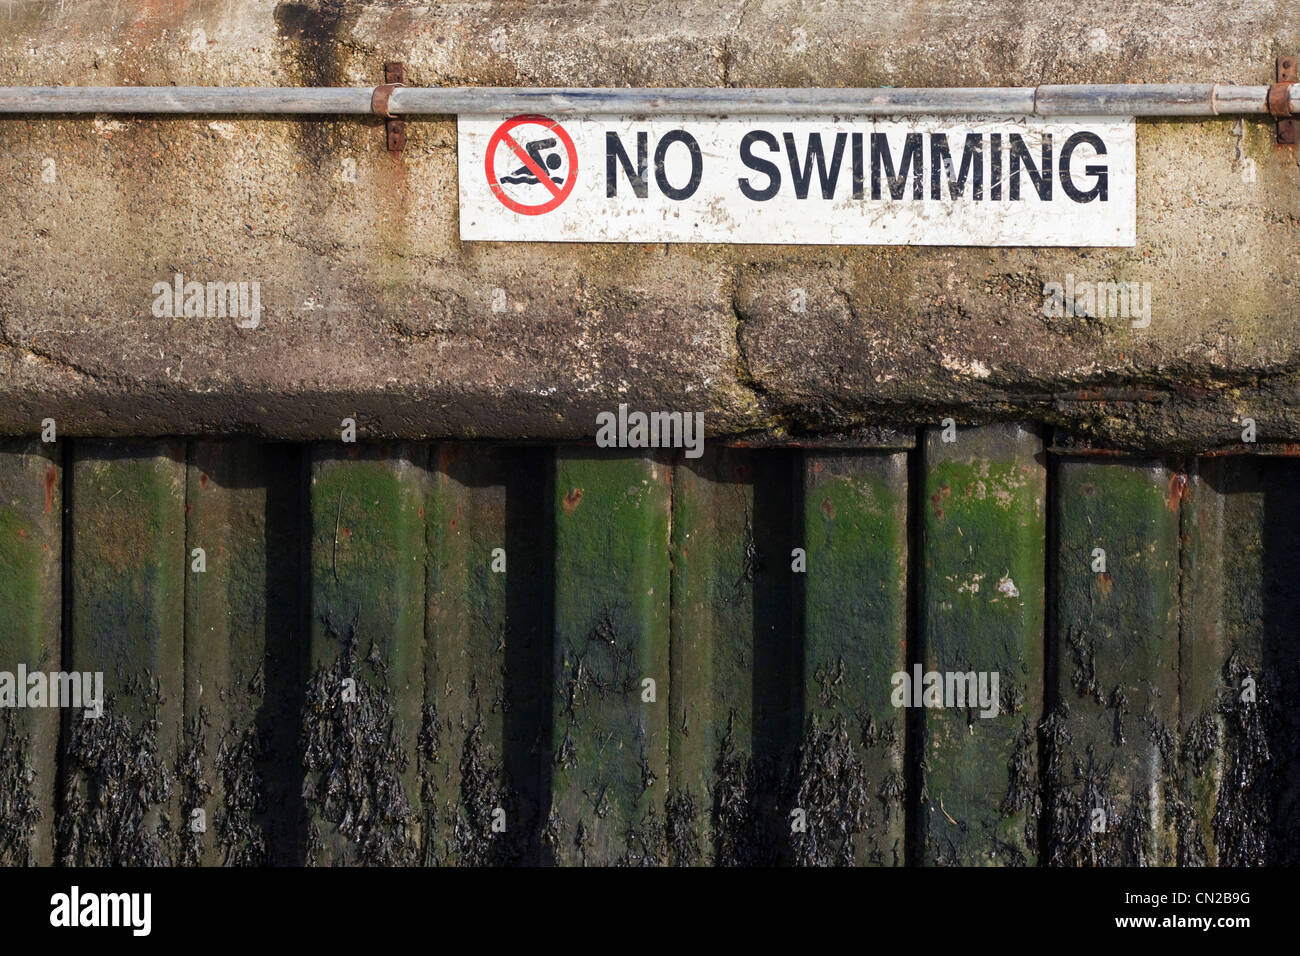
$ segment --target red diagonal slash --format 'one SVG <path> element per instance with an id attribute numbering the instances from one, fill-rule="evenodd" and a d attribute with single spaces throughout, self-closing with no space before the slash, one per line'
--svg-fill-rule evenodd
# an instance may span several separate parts
<path id="1" fill-rule="evenodd" d="M 484 154 L 484 171 L 488 185 L 499 202 L 512 212 L 526 216 L 536 216 L 550 212 L 564 202 L 573 191 L 577 176 L 578 158 L 574 142 L 559 122 L 545 116 L 524 114 L 514 117 L 501 124 L 492 135 Z M 563 146 L 568 158 L 565 181 L 560 186 L 541 167 L 547 165 L 546 159 L 534 159 L 521 147 L 516 139 L 506 136 L 513 128 L 530 123 L 534 123 L 553 133 Z M 504 139 L 514 154 L 524 165 L 521 170 L 528 170 L 538 182 L 546 183 L 548 195 L 542 203 L 525 203 L 512 198 L 498 181 L 496 156 L 498 147 Z"/>
<path id="2" fill-rule="evenodd" d="M 524 149 L 517 142 L 508 132 L 502 134 L 501 139 L 505 142 L 524 164 L 537 178 L 540 182 L 546 186 L 553 196 L 558 196 L 560 189 L 553 181 L 548 172 L 542 169 Z"/>

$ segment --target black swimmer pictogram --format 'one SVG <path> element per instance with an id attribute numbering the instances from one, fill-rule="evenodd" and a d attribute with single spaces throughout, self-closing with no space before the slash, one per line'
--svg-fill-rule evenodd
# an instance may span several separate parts
<path id="1" fill-rule="evenodd" d="M 504 121 L 487 141 L 484 157 L 484 172 L 488 186 L 503 206 L 519 215 L 530 216 L 542 215 L 556 209 L 571 194 L 578 179 L 578 154 L 573 140 L 560 123 L 549 117 L 526 113 Z"/>
<path id="2" fill-rule="evenodd" d="M 561 165 L 562 159 L 557 151 L 543 157 L 543 151 L 556 148 L 559 142 L 553 136 L 544 139 L 529 141 L 524 147 L 529 156 L 533 159 L 539 169 L 555 170 Z M 500 183 L 517 185 L 524 184 L 530 185 L 539 184 L 540 180 L 526 165 L 522 165 L 508 175 L 500 178 Z M 560 176 L 550 175 L 551 181 L 558 185 L 564 183 L 564 178 Z"/>

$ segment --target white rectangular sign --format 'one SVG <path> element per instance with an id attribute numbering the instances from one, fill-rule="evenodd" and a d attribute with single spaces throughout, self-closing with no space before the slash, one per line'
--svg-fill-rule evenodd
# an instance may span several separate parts
<path id="1" fill-rule="evenodd" d="M 460 233 L 463 240 L 1012 246 L 1133 246 L 1136 228 L 1135 126 L 1131 118 L 1008 119 L 948 118 L 863 118 L 754 116 L 729 118 L 596 116 L 564 119 L 463 115 L 458 118 Z"/>

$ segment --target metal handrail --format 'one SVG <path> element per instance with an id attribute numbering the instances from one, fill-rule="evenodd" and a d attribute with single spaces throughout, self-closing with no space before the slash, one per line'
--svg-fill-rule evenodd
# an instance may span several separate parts
<path id="1" fill-rule="evenodd" d="M 1289 104 L 1290 113 L 1300 113 L 1300 84 L 1278 84 L 1273 87 L 1206 84 L 1094 84 L 996 88 L 849 88 L 834 89 L 724 88 L 601 88 L 391 87 L 386 106 L 389 115 L 422 115 L 545 113 L 549 115 L 736 115 L 829 114 L 859 116 L 938 115 L 1041 116 L 1120 116 L 1147 117 L 1279 114 L 1277 103 Z M 306 114 L 361 115 L 375 112 L 375 87 L 0 87 L 0 114 Z"/>

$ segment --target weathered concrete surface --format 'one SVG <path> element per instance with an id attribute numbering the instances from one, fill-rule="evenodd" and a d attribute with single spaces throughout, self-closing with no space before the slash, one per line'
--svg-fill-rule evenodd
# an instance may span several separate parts
<path id="1" fill-rule="evenodd" d="M 1295 151 L 1275 149 L 1271 120 L 1140 122 L 1137 248 L 1084 250 L 462 244 L 457 237 L 455 124 L 446 117 L 409 122 L 407 152 L 390 158 L 376 120 L 19 117 L 0 120 L 0 433 L 35 434 L 43 417 L 56 417 L 62 435 L 256 432 L 289 438 L 336 437 L 340 418 L 357 417 L 362 437 L 579 438 L 592 436 L 596 412 L 626 401 L 638 408 L 704 410 L 708 433 L 798 435 L 871 423 L 927 424 L 950 412 L 960 420 L 1039 419 L 1097 440 L 1153 447 L 1211 447 L 1239 443 L 1242 417 L 1255 418 L 1261 444 L 1300 441 L 1300 333 L 1296 329 L 1300 180 Z M 1100 2 L 1087 9 L 927 0 L 900 8 L 883 0 L 819 4 L 785 2 L 321 3 L 16 2 L 0 15 L 0 84 L 372 85 L 387 58 L 405 61 L 409 83 L 486 85 L 1030 85 L 1043 82 L 1270 81 L 1276 54 L 1300 51 L 1300 2 Z M 152 286 L 179 273 L 198 280 L 261 282 L 262 327 L 240 330 L 230 320 L 154 318 Z M 1152 283 L 1152 325 L 1136 330 L 1125 320 L 1045 319 L 1042 284 L 1066 278 Z M 792 289 L 806 290 L 807 312 L 790 313 Z M 1078 399 L 1080 387 L 1105 389 L 1106 402 Z M 344 160 L 356 160 L 356 183 L 341 176 Z M 505 290 L 507 310 L 493 312 L 495 289 Z"/>

